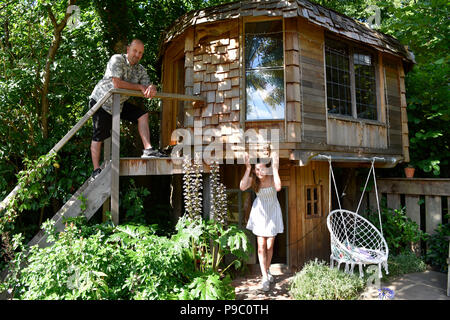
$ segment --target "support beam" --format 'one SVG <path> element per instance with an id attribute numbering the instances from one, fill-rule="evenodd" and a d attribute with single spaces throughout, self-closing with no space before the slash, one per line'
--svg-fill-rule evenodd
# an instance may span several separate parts
<path id="1" fill-rule="evenodd" d="M 112 161 L 111 180 L 111 210 L 112 220 L 116 227 L 119 223 L 119 185 L 120 153 L 120 93 L 114 93 L 113 96 L 112 121 L 112 134 L 111 157 Z"/>

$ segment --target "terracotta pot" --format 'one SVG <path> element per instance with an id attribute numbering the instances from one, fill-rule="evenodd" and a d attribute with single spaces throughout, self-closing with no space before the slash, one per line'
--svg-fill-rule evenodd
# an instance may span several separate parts
<path id="1" fill-rule="evenodd" d="M 411 167 L 406 167 L 405 169 L 404 167 L 405 176 L 408 178 L 413 178 L 414 176 L 415 168 Z"/>

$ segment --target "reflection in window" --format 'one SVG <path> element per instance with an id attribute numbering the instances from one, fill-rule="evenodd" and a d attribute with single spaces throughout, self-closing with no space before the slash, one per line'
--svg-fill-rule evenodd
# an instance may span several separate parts
<path id="1" fill-rule="evenodd" d="M 354 60 L 355 78 L 356 100 L 357 114 L 358 118 L 377 119 L 376 97 L 375 94 L 376 90 L 374 66 L 372 62 L 372 55 L 365 53 L 359 52 L 353 54 Z"/>
<path id="2" fill-rule="evenodd" d="M 284 119 L 285 108 L 284 99 L 283 44 L 282 22 L 278 19 L 277 21 L 245 23 L 245 55 L 246 77 L 246 103 L 247 101 L 246 116 L 246 120 L 279 119 Z"/>
<path id="3" fill-rule="evenodd" d="M 349 64 L 348 51 L 345 45 L 333 40 L 327 40 L 325 49 L 326 57 L 326 73 L 327 95 L 328 112 L 333 114 L 352 115 L 352 109 L 350 87 L 350 79 Z"/>
<path id="4" fill-rule="evenodd" d="M 327 92 L 327 101 L 328 113 L 352 116 L 368 119 L 377 120 L 376 82 L 375 79 L 375 64 L 372 54 L 358 48 L 349 46 L 345 43 L 332 39 L 326 37 L 325 46 L 326 76 Z M 353 87 L 356 96 L 353 99 L 351 92 Z M 353 67 L 354 73 L 353 79 L 350 71 Z"/>

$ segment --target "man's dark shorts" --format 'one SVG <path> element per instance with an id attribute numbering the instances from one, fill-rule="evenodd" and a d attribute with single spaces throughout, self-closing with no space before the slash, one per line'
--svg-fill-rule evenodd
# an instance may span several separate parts
<path id="1" fill-rule="evenodd" d="M 101 107 L 92 117 L 93 123 L 93 131 L 92 140 L 97 142 L 105 140 L 111 136 L 112 120 L 112 116 Z M 120 117 L 133 123 L 137 123 L 139 118 L 143 115 L 147 113 L 139 107 L 126 101 L 125 101 L 123 105 L 122 111 Z M 90 99 L 89 103 L 89 107 L 92 108 L 96 103 L 95 99 Z"/>

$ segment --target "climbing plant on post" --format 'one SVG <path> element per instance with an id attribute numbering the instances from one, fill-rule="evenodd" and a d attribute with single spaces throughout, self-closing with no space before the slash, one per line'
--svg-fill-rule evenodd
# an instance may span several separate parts
<path id="1" fill-rule="evenodd" d="M 193 220 L 201 218 L 202 214 L 202 175 L 203 171 L 202 167 L 202 163 L 199 157 L 196 156 L 193 163 L 190 156 L 185 156 L 183 163 L 183 170 L 184 174 L 183 179 L 183 186 L 185 202 L 185 213 L 188 218 Z"/>
<path id="2" fill-rule="evenodd" d="M 214 220 L 224 225 L 228 224 L 227 223 L 227 202 L 226 189 L 224 185 L 220 182 L 220 178 L 219 165 L 216 160 L 211 163 L 211 186 L 210 190 L 211 206 L 211 215 Z"/>

